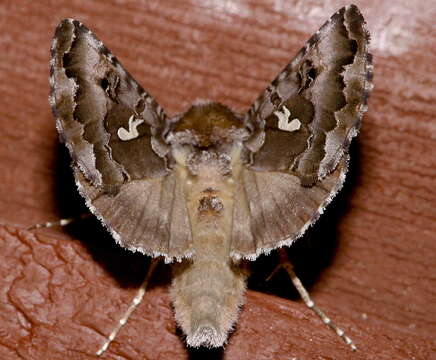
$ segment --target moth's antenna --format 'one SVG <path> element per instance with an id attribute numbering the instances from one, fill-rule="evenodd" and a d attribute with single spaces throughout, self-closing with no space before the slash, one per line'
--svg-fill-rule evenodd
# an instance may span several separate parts
<path id="1" fill-rule="evenodd" d="M 68 225 L 74 222 L 88 218 L 92 216 L 92 214 L 91 213 L 88 213 L 75 217 L 66 218 L 55 221 L 36 224 L 32 225 L 27 228 L 27 230 L 31 230 L 43 228 L 48 228 L 52 227 L 61 226 L 60 227 Z"/>
<path id="2" fill-rule="evenodd" d="M 154 258 L 151 262 L 149 267 L 145 278 L 132 302 L 129 307 L 125 313 L 119 321 L 115 328 L 110 334 L 107 339 L 101 347 L 96 353 L 97 356 L 101 356 L 107 349 L 118 333 L 121 329 L 126 323 L 129 318 L 138 305 L 140 304 L 147 289 L 148 284 L 151 276 L 155 270 L 161 258 Z"/>
<path id="3" fill-rule="evenodd" d="M 353 342 L 349 337 L 345 335 L 344 331 L 338 327 L 332 321 L 314 302 L 311 298 L 309 294 L 302 283 L 293 270 L 293 266 L 287 255 L 286 251 L 283 249 L 279 249 L 280 259 L 280 263 L 267 279 L 267 282 L 279 269 L 284 268 L 290 277 L 292 282 L 296 288 L 308 308 L 309 308 L 327 325 L 351 347 L 352 351 L 356 351 L 358 349 Z"/>

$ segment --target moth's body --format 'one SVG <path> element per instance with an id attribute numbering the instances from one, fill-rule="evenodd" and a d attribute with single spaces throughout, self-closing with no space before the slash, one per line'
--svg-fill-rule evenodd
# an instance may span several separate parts
<path id="1" fill-rule="evenodd" d="M 238 116 L 225 106 L 214 103 L 197 104 L 180 116 L 169 118 L 158 104 L 131 76 L 96 36 L 77 20 L 66 19 L 59 24 L 52 45 L 50 102 L 59 132 L 71 154 L 76 183 L 89 208 L 102 222 L 122 247 L 155 257 L 162 256 L 167 263 L 176 262 L 172 293 L 176 317 L 191 346 L 221 346 L 226 340 L 243 299 L 245 276 L 238 266 L 241 259 L 255 260 L 258 255 L 293 243 L 315 222 L 343 184 L 348 162 L 348 149 L 352 138 L 357 135 L 372 85 L 372 66 L 368 46 L 369 36 L 364 26 L 364 19 L 355 5 L 349 5 L 336 12 L 307 43 L 255 102 L 245 116 Z"/>
<path id="2" fill-rule="evenodd" d="M 245 275 L 233 262 L 230 255 L 233 212 L 235 197 L 235 184 L 239 179 L 241 164 L 240 157 L 244 132 L 238 131 L 242 125 L 228 109 L 221 105 L 212 103 L 194 106 L 185 114 L 179 123 L 190 122 L 189 131 L 176 132 L 173 141 L 180 143 L 173 148 L 173 156 L 176 161 L 175 174 L 184 185 L 184 193 L 192 232 L 194 256 L 189 260 L 175 267 L 174 276 L 171 290 L 177 321 L 187 335 L 187 343 L 192 346 L 222 346 L 227 339 L 227 335 L 237 317 L 238 308 L 243 302 L 243 295 L 245 288 Z M 193 112 L 197 116 L 190 116 Z M 206 127 L 201 125 L 210 124 Z"/>

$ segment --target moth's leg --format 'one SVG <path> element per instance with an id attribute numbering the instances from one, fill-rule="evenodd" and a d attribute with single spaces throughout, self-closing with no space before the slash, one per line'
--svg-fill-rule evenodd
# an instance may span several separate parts
<path id="1" fill-rule="evenodd" d="M 136 308 L 141 302 L 145 293 L 150 279 L 160 260 L 159 258 L 154 258 L 151 262 L 145 278 L 132 302 L 124 314 L 119 321 L 114 329 L 110 334 L 107 339 L 101 347 L 96 353 L 97 357 L 98 356 L 102 355 L 107 349 L 118 333 L 121 329 L 126 323 L 133 312 Z"/>
<path id="2" fill-rule="evenodd" d="M 59 221 L 48 222 L 36 224 L 32 225 L 27 228 L 27 230 L 31 230 L 43 228 L 48 228 L 52 227 L 61 226 L 60 227 L 68 225 L 74 222 L 86 219 L 92 216 L 92 214 L 91 213 L 87 213 L 76 217 L 72 217 L 58 220 Z"/>
<path id="3" fill-rule="evenodd" d="M 309 308 L 327 325 L 339 336 L 343 339 L 345 343 L 349 345 L 354 352 L 357 348 L 349 337 L 345 335 L 344 331 L 335 325 L 331 320 L 323 311 L 321 311 L 311 298 L 309 294 L 293 270 L 293 266 L 287 255 L 286 251 L 283 249 L 279 249 L 280 263 L 267 279 L 268 280 L 279 270 L 282 268 L 285 269 L 294 285 L 308 308 Z"/>

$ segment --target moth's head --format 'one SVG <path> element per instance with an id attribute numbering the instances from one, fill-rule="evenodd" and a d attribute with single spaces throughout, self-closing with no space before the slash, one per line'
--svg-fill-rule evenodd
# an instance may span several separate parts
<path id="1" fill-rule="evenodd" d="M 225 144 L 230 144 L 234 142 L 241 142 L 247 135 L 242 118 L 226 106 L 218 103 L 204 102 L 191 106 L 187 111 L 177 118 L 173 124 L 171 131 L 171 143 L 181 145 L 190 145 L 200 149 L 209 149 L 219 147 Z"/>
<path id="2" fill-rule="evenodd" d="M 245 129 L 243 118 L 235 113 L 230 109 L 222 104 L 209 102 L 201 102 L 192 106 L 184 113 L 171 120 L 172 124 L 168 138 L 173 150 L 173 155 L 177 162 L 188 166 L 192 174 L 197 174 L 199 167 L 210 170 L 213 168 L 219 169 L 219 173 L 229 173 L 231 164 L 237 155 L 241 151 L 243 140 L 247 138 L 248 134 L 246 127 Z"/>

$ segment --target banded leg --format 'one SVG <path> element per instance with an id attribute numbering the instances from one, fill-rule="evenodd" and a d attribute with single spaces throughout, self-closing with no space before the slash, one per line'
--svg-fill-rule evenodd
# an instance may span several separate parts
<path id="1" fill-rule="evenodd" d="M 35 224 L 28 227 L 27 230 L 31 230 L 43 228 L 48 228 L 52 227 L 61 226 L 59 227 L 65 226 L 77 221 L 86 219 L 91 217 L 92 215 L 91 213 L 87 213 L 77 217 L 73 217 L 57 220 L 59 221 L 57 221 Z"/>
<path id="2" fill-rule="evenodd" d="M 296 275 L 293 269 L 293 266 L 289 259 L 285 250 L 283 249 L 279 249 L 280 260 L 280 264 L 278 265 L 267 279 L 267 281 L 279 270 L 283 268 L 287 272 L 290 277 L 292 282 L 296 288 L 307 307 L 309 308 L 327 325 L 350 346 L 352 351 L 356 351 L 357 349 L 352 340 L 347 336 L 345 334 L 343 330 L 336 326 L 326 314 L 320 309 L 318 307 L 311 298 L 309 294 L 300 280 Z"/>
<path id="3" fill-rule="evenodd" d="M 110 334 L 107 339 L 101 347 L 96 353 L 97 356 L 101 356 L 105 352 L 109 346 L 121 329 L 126 323 L 133 312 L 139 304 L 140 304 L 147 289 L 148 283 L 160 260 L 159 258 L 154 258 L 151 262 L 145 278 L 132 302 L 114 329 Z"/>

